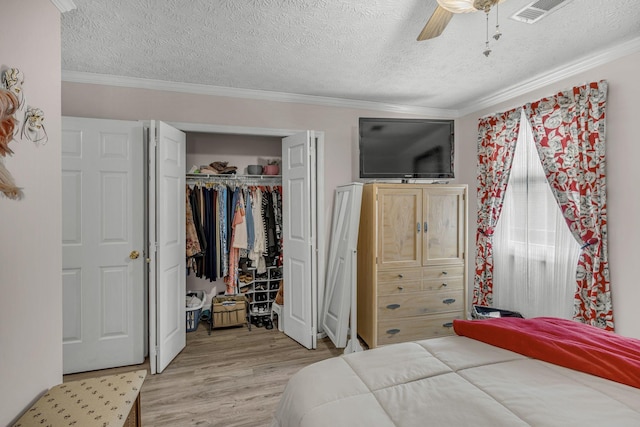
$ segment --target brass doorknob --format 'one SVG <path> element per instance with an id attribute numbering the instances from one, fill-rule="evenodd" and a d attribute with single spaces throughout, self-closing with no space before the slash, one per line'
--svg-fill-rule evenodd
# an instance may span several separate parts
<path id="1" fill-rule="evenodd" d="M 138 251 L 134 250 L 132 252 L 131 250 L 130 256 L 129 254 L 130 259 L 137 259 L 139 256 L 140 255 Z"/>

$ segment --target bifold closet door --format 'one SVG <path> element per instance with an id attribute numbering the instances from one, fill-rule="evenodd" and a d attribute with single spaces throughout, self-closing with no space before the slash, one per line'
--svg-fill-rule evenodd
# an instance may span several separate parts
<path id="1" fill-rule="evenodd" d="M 162 372 L 186 345 L 186 332 L 184 299 L 186 294 L 185 223 L 185 210 L 186 134 L 162 122 L 152 121 L 149 127 L 150 148 L 149 177 L 149 219 L 149 253 L 149 311 L 150 366 L 152 374 Z"/>
<path id="2" fill-rule="evenodd" d="M 284 330 L 286 334 L 307 348 L 311 349 L 316 347 L 317 313 L 318 308 L 317 289 L 317 264 L 315 235 L 316 225 L 316 207 L 315 156 L 313 148 L 315 140 L 312 130 L 303 133 L 290 136 L 283 139 L 282 173 L 283 177 L 283 253 L 284 305 L 283 310 Z"/>

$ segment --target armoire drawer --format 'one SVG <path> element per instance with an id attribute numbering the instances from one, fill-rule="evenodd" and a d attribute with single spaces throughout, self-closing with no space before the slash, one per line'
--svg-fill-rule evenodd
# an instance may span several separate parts
<path id="1" fill-rule="evenodd" d="M 418 292 L 422 291 L 423 285 L 421 281 L 417 280 L 417 281 L 392 282 L 384 283 L 379 283 L 377 289 L 378 295 L 389 295 L 404 294 L 414 292 Z"/>
<path id="2" fill-rule="evenodd" d="M 399 282 L 418 281 L 422 279 L 423 273 L 420 268 L 406 268 L 408 269 L 397 270 L 377 271 L 377 283 L 383 283 L 392 282 L 394 283 Z"/>
<path id="3" fill-rule="evenodd" d="M 441 266 L 431 266 L 423 268 L 423 279 L 440 279 L 448 277 L 463 277 L 464 271 L 464 265 L 443 265 Z"/>
<path id="4" fill-rule="evenodd" d="M 444 315 L 424 316 L 410 318 L 386 320 L 381 320 L 378 324 L 377 345 L 382 345 L 437 337 L 451 335 L 455 333 L 453 329 L 453 319 L 464 319 L 462 312 L 457 312 Z"/>
<path id="5" fill-rule="evenodd" d="M 397 318 L 413 316 L 419 316 L 434 313 L 453 311 L 462 311 L 464 307 L 463 290 L 458 291 L 436 292 L 424 292 L 382 296 L 378 296 L 378 318 L 382 319 Z"/>
<path id="6" fill-rule="evenodd" d="M 377 291 L 378 295 L 388 295 L 412 292 L 418 292 L 422 290 L 422 286 L 421 282 L 422 276 L 422 272 L 421 268 L 408 268 L 408 269 L 385 271 L 379 271 L 377 274 Z"/>
<path id="7" fill-rule="evenodd" d="M 427 291 L 441 291 L 460 290 L 464 288 L 463 279 L 462 277 L 444 277 L 440 279 L 425 279 L 423 282 L 422 290 Z"/>

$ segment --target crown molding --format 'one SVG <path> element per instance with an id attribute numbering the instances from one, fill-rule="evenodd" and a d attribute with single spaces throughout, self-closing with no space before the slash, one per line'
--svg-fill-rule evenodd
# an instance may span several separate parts
<path id="1" fill-rule="evenodd" d="M 65 13 L 70 11 L 76 9 L 77 7 L 73 1 L 74 0 L 51 0 L 57 9 L 58 8 L 61 13 Z"/>
<path id="2" fill-rule="evenodd" d="M 640 51 L 640 37 L 618 44 L 617 46 L 600 51 L 559 67 L 551 71 L 540 74 L 511 87 L 487 97 L 483 98 L 459 111 L 459 117 L 465 116 L 479 110 L 485 109 L 533 91 L 544 87 L 580 73 L 623 57 Z"/>
<path id="3" fill-rule="evenodd" d="M 425 107 L 390 104 L 346 99 L 248 89 L 235 88 L 149 79 L 62 70 L 62 81 L 68 82 L 156 90 L 205 95 L 269 101 L 295 103 L 355 109 L 360 109 L 421 115 L 437 118 L 452 119 L 459 116 L 459 111 Z"/>
<path id="4" fill-rule="evenodd" d="M 510 100 L 577 74 L 620 58 L 640 51 L 640 37 L 600 51 L 536 76 L 484 98 L 468 104 L 462 109 L 458 110 L 380 103 L 365 101 L 277 92 L 186 83 L 72 71 L 62 70 L 62 81 L 68 82 L 143 89 L 257 100 L 306 104 L 333 107 L 421 115 L 436 118 L 455 119 Z M 71 0 L 51 0 L 55 2 L 71 2 Z"/>

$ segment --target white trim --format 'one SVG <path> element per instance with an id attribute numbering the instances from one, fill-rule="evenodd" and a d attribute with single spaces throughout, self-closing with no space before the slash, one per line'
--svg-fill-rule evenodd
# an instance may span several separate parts
<path id="1" fill-rule="evenodd" d="M 92 73 L 62 70 L 62 81 L 77 83 L 82 83 L 135 88 L 207 95 L 280 102 L 299 103 L 325 106 L 382 111 L 430 116 L 436 118 L 450 119 L 458 117 L 458 111 L 425 107 L 389 104 L 365 101 L 277 92 L 259 90 L 235 88 L 176 82 Z"/>
<path id="2" fill-rule="evenodd" d="M 554 83 L 582 72 L 587 71 L 597 66 L 608 63 L 620 58 L 640 51 L 640 37 L 619 44 L 613 48 L 606 49 L 565 65 L 559 67 L 551 71 L 532 77 L 525 81 L 487 97 L 483 98 L 459 111 L 459 117 L 487 108 L 512 99 L 519 96 Z"/>
<path id="3" fill-rule="evenodd" d="M 168 124 L 184 132 L 214 133 L 221 134 L 251 135 L 275 137 L 284 137 L 293 135 L 304 131 L 299 130 L 283 129 L 253 127 L 236 126 L 196 123 L 182 122 L 165 122 Z"/>
<path id="4" fill-rule="evenodd" d="M 75 9 L 78 7 L 74 4 L 73 0 L 51 0 L 55 7 L 58 8 L 61 13 L 65 13 Z"/>

